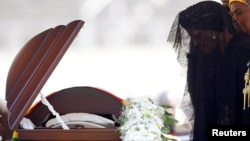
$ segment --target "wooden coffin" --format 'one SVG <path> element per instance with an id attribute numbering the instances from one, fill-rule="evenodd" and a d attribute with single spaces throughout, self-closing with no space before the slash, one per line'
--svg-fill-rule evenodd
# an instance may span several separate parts
<path id="1" fill-rule="evenodd" d="M 16 130 L 18 134 L 18 140 L 23 141 L 29 140 L 38 141 L 72 140 L 91 141 L 120 141 L 119 135 L 117 132 L 117 126 L 106 128 L 70 128 L 68 131 L 61 128 L 46 128 L 43 124 L 51 117 L 51 113 L 46 106 L 39 102 L 33 107 L 31 107 L 35 99 L 46 82 L 61 59 L 76 36 L 84 24 L 84 21 L 79 20 L 75 20 L 66 25 L 59 25 L 54 28 L 48 29 L 38 34 L 28 41 L 18 53 L 11 66 L 7 77 L 6 90 L 6 96 L 7 106 L 9 113 L 8 120 L 8 124 L 11 130 Z M 118 119 L 122 107 L 121 100 L 108 92 L 97 88 L 89 87 L 73 87 L 64 89 L 47 96 L 47 99 L 59 114 L 76 113 L 88 113 L 107 116 L 113 116 Z M 26 129 L 20 128 L 20 123 L 24 117 L 30 119 L 34 124 L 39 126 L 34 129 Z"/>

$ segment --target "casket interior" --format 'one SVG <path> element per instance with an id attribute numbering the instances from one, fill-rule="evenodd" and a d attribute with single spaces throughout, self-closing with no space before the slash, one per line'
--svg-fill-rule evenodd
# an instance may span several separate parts
<path id="1" fill-rule="evenodd" d="M 85 140 L 83 141 L 92 140 L 120 140 L 119 135 L 117 132 L 117 126 L 105 128 L 80 128 L 78 127 L 65 130 L 59 127 L 51 128 L 44 126 L 46 122 L 53 117 L 47 107 L 40 102 L 38 102 L 35 106 L 31 107 L 35 99 L 59 62 L 78 33 L 83 26 L 84 22 L 80 20 L 75 20 L 66 25 L 59 25 L 54 28 L 51 28 L 38 34 L 26 43 L 16 56 L 9 70 L 6 86 L 6 95 L 7 107 L 9 111 L 9 115 L 8 122 L 10 129 L 18 131 L 18 140 Z M 122 105 L 120 99 L 105 91 L 94 87 L 73 87 L 64 89 L 47 96 L 47 99 L 58 113 L 62 115 L 73 113 L 86 113 L 93 114 L 115 119 L 119 117 L 120 111 Z M 23 118 L 28 118 L 36 125 L 35 129 L 26 129 L 20 128 L 20 123 Z"/>
<path id="2" fill-rule="evenodd" d="M 28 139 L 37 140 L 74 140 L 120 140 L 117 131 L 117 126 L 119 126 L 115 119 L 119 117 L 122 104 L 121 103 L 121 99 L 106 91 L 95 87 L 79 86 L 81 87 L 75 87 L 67 88 L 51 94 L 46 97 L 49 102 L 60 115 L 68 115 L 75 114 L 88 113 L 102 116 L 115 121 L 113 126 L 109 125 L 109 126 L 103 128 L 95 127 L 90 127 L 84 128 L 85 120 L 82 125 L 80 120 L 76 122 L 70 121 L 74 123 L 75 127 L 71 126 L 69 130 L 62 130 L 62 127 L 56 128 L 46 128 L 46 124 L 53 116 L 46 106 L 40 102 L 34 105 L 26 116 L 27 119 L 32 119 L 33 123 L 37 126 L 35 130 L 31 130 L 28 132 L 23 129 L 18 129 L 19 133 L 19 138 L 26 140 Z M 90 123 L 94 123 L 94 118 L 97 118 L 92 116 L 93 120 Z M 38 136 L 34 136 L 35 133 Z"/>

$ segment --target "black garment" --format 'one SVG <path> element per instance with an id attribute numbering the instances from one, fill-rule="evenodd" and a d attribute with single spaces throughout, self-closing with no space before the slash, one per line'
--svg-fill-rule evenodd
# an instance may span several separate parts
<path id="1" fill-rule="evenodd" d="M 194 141 L 206 141 L 208 133 L 208 126 L 216 123 L 217 111 L 216 96 L 219 95 L 219 91 L 221 75 L 220 75 L 222 71 L 220 66 L 222 66 L 222 61 L 221 61 L 224 56 L 220 52 L 219 48 L 217 48 L 211 52 L 207 53 L 203 52 L 202 47 L 196 47 L 191 44 L 190 51 L 187 57 L 188 57 L 187 81 L 188 89 L 193 106 L 194 110 L 194 118 L 193 137 Z"/>
<path id="2" fill-rule="evenodd" d="M 193 141 L 208 141 L 209 130 L 211 126 L 235 125 L 250 124 L 250 107 L 243 111 L 243 95 L 242 91 L 244 87 L 244 75 L 247 70 L 246 64 L 250 58 L 250 37 L 245 35 L 236 35 L 233 25 L 231 16 L 226 8 L 219 3 L 214 1 L 201 1 L 185 9 L 178 14 L 172 26 L 168 37 L 168 41 L 173 43 L 173 46 L 177 53 L 178 58 L 177 59 L 183 67 L 187 67 L 187 89 L 190 97 L 194 112 L 194 121 L 192 134 L 193 138 Z M 229 36 L 233 36 L 228 43 Z"/>
<path id="3" fill-rule="evenodd" d="M 209 53 L 205 53 L 200 47 L 196 47 L 191 45 L 190 52 L 187 57 L 188 57 L 188 76 L 187 80 L 188 88 L 194 109 L 194 114 L 193 141 L 207 141 L 210 129 L 216 125 L 243 125 L 250 124 L 250 107 L 243 111 L 243 95 L 242 91 L 244 87 L 244 75 L 247 71 L 247 67 L 246 65 L 250 58 L 250 37 L 242 35 L 237 35 L 233 38 L 232 38 L 225 50 L 223 54 L 218 48 Z"/>
<path id="4" fill-rule="evenodd" d="M 221 102 L 219 109 L 219 113 L 220 113 L 218 120 L 218 124 L 240 125 L 244 124 L 245 125 L 250 125 L 250 108 L 245 107 L 247 108 L 243 111 L 243 88 L 245 87 L 245 83 L 244 76 L 247 71 L 247 64 L 250 59 L 250 37 L 246 35 L 237 35 L 229 42 L 228 47 L 225 53 L 223 81 L 222 82 L 223 84 L 221 90 L 221 95 L 217 98 L 222 101 Z M 216 102 L 219 103 L 219 101 Z"/>

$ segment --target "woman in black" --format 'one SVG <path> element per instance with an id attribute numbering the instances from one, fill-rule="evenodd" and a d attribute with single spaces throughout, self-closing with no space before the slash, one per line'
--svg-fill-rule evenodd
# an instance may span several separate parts
<path id="1" fill-rule="evenodd" d="M 194 141 L 207 141 L 211 128 L 218 125 L 225 125 L 248 124 L 249 110 L 243 110 L 242 90 L 244 87 L 244 75 L 247 69 L 246 65 L 250 57 L 250 49 L 244 45 L 250 45 L 250 38 L 246 36 L 242 37 L 236 36 L 231 17 L 226 8 L 219 3 L 214 1 L 203 1 L 195 4 L 182 11 L 177 15 L 169 34 L 168 41 L 172 43 L 178 54 L 178 59 L 182 66 L 187 66 L 187 89 L 186 94 L 190 95 L 191 102 L 194 112 L 194 121 L 192 135 Z"/>

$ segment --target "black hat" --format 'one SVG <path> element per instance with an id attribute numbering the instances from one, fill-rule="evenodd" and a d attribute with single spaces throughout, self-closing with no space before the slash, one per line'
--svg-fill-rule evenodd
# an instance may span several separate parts
<path id="1" fill-rule="evenodd" d="M 224 8 L 220 3 L 213 1 L 201 1 L 203 2 L 196 3 L 196 4 L 191 6 L 184 10 L 179 13 L 179 23 L 183 28 L 188 29 L 208 30 L 223 31 L 225 28 L 223 20 L 222 8 Z"/>

